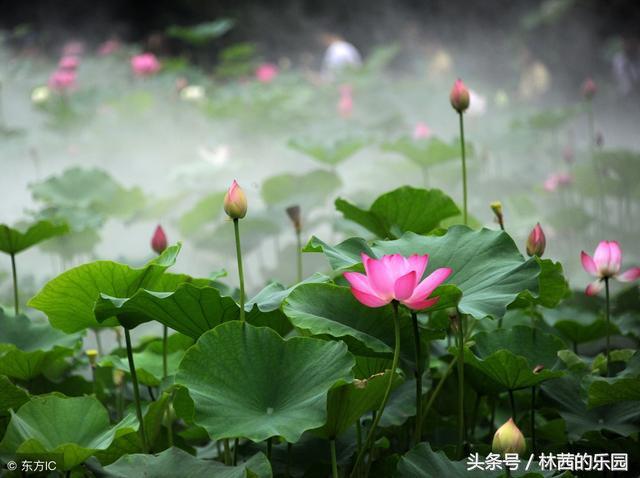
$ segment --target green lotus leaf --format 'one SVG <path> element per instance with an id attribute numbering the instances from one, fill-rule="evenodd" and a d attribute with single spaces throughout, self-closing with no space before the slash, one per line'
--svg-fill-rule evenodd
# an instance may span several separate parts
<path id="1" fill-rule="evenodd" d="M 335 141 L 331 144 L 322 144 L 307 140 L 300 140 L 292 139 L 287 143 L 290 148 L 302 153 L 321 163 L 328 164 L 332 166 L 336 166 L 350 157 L 355 154 L 367 144 L 366 140 L 362 138 L 343 138 Z"/>
<path id="2" fill-rule="evenodd" d="M 554 310 L 545 311 L 545 318 L 553 327 L 559 331 L 561 335 L 574 344 L 580 344 L 590 342 L 605 337 L 608 330 L 610 334 L 616 334 L 620 332 L 614 323 L 607 324 L 605 319 L 592 311 L 582 308 L 571 306 L 565 306 L 564 305 Z"/>
<path id="3" fill-rule="evenodd" d="M 589 407 L 596 407 L 620 402 L 633 401 L 640 401 L 640 378 L 602 378 L 594 379 L 588 389 L 588 403 Z"/>
<path id="4" fill-rule="evenodd" d="M 272 474 L 269 462 L 264 454 L 258 453 L 245 462 L 237 466 L 226 466 L 216 461 L 200 459 L 178 448 L 172 447 L 156 455 L 140 454 L 133 454 L 124 456 L 114 463 L 107 466 L 102 470 L 105 477 L 112 478 L 174 478 L 178 476 L 185 478 L 199 478 L 205 476 L 220 478 L 271 478 Z"/>
<path id="5" fill-rule="evenodd" d="M 67 224 L 54 223 L 46 220 L 42 220 L 31 225 L 23 232 L 20 230 L 4 224 L 0 224 L 0 250 L 8 254 L 17 254 L 39 243 L 51 238 L 69 233 L 69 228 Z"/>
<path id="6" fill-rule="evenodd" d="M 507 390 L 515 390 L 536 385 L 546 380 L 562 376 L 564 372 L 552 370 L 557 362 L 557 352 L 565 348 L 562 341 L 554 336 L 529 327 L 521 326 L 516 326 L 510 329 L 498 329 L 491 332 L 481 332 L 473 336 L 474 345 L 473 350 L 465 349 L 465 363 L 480 370 Z M 545 366 L 542 371 L 534 374 L 533 369 L 539 365 Z"/>
<path id="7" fill-rule="evenodd" d="M 29 401 L 29 393 L 24 389 L 12 383 L 6 375 L 0 375 L 0 415 L 5 415 L 11 409 L 18 409 L 20 406 Z"/>
<path id="8" fill-rule="evenodd" d="M 405 186 L 379 196 L 373 203 L 369 210 L 362 209 L 343 199 L 337 199 L 335 203 L 337 210 L 343 213 L 344 217 L 361 225 L 380 238 L 398 238 L 404 233 L 409 231 L 419 234 L 426 234 L 438 227 L 443 220 L 458 215 L 460 212 L 453 200 L 438 189 L 419 189 Z"/>
<path id="9" fill-rule="evenodd" d="M 385 143 L 381 146 L 384 151 L 398 153 L 420 166 L 425 167 L 456 159 L 460 157 L 461 152 L 459 139 L 454 139 L 451 143 L 447 143 L 435 137 L 427 139 L 416 139 L 404 137 L 392 142 Z M 472 144 L 466 143 L 467 154 L 471 154 L 472 150 Z"/>
<path id="10" fill-rule="evenodd" d="M 210 224 L 218 219 L 223 213 L 222 205 L 225 194 L 224 192 L 216 192 L 208 195 L 200 200 L 188 211 L 183 215 L 179 221 L 179 227 L 180 231 L 185 237 L 201 230 L 205 225 Z"/>
<path id="11" fill-rule="evenodd" d="M 52 326 L 65 332 L 70 333 L 89 328 L 114 326 L 118 323 L 114 317 L 101 322 L 97 321 L 94 312 L 94 306 L 101 293 L 114 297 L 130 297 L 139 289 L 143 288 L 159 290 L 172 290 L 178 282 L 188 280 L 188 276 L 178 276 L 163 279 L 162 276 L 166 269 L 174 264 L 181 246 L 179 244 L 167 248 L 162 254 L 141 268 L 135 269 L 130 266 L 110 261 L 97 261 L 82 265 L 66 271 L 47 283 L 40 292 L 29 301 L 28 305 L 43 312 L 47 315 Z"/>
<path id="12" fill-rule="evenodd" d="M 57 360 L 72 355 L 79 346 L 81 338 L 79 334 L 68 335 L 52 328 L 47 322 L 31 320 L 24 315 L 13 317 L 6 316 L 1 308 L 0 310 L 0 358 L 0 373 L 19 380 L 30 380 L 39 375 L 55 364 Z"/>
<path id="13" fill-rule="evenodd" d="M 322 426 L 326 419 L 327 392 L 335 385 L 351 381 L 354 360 L 344 343 L 297 337 L 285 340 L 268 328 L 259 328 L 235 320 L 222 324 L 201 336 L 196 345 L 188 350 L 181 364 L 175 382 L 186 387 L 195 407 L 194 422 L 204 428 L 212 439 L 242 437 L 258 442 L 274 436 L 281 436 L 290 443 L 295 443 L 304 431 Z"/>
<path id="14" fill-rule="evenodd" d="M 192 26 L 183 26 L 173 25 L 167 28 L 166 32 L 168 36 L 182 40 L 196 46 L 201 46 L 223 35 L 233 28 L 235 24 L 235 20 L 228 18 L 220 18 L 213 21 L 200 23 Z"/>
<path id="15" fill-rule="evenodd" d="M 261 193 L 263 199 L 268 206 L 287 206 L 293 204 L 299 204 L 305 210 L 309 210 L 320 205 L 325 203 L 327 199 L 341 184 L 339 177 L 335 174 L 331 172 L 322 170 L 316 170 L 302 175 L 284 174 L 267 179 L 263 184 Z"/>
<path id="16" fill-rule="evenodd" d="M 93 396 L 68 398 L 54 395 L 34 397 L 17 411 L 12 413 L 5 436 L 0 444 L 0 453 L 7 454 L 26 453 L 45 453 L 63 455 L 63 462 L 57 469 L 69 470 L 80 464 L 99 450 L 106 450 L 117 436 L 131 431 L 135 424 L 135 416 L 130 415 L 115 426 L 110 426 L 108 410 Z"/>
<path id="17" fill-rule="evenodd" d="M 405 256 L 416 254 L 429 254 L 427 274 L 440 267 L 451 267 L 452 273 L 446 282 L 455 286 L 463 292 L 458 307 L 461 313 L 480 318 L 487 316 L 500 317 L 504 315 L 507 306 L 512 303 L 521 292 L 527 290 L 537 296 L 540 267 L 534 258 L 525 261 L 510 236 L 504 232 L 486 229 L 472 230 L 465 226 L 451 226 L 443 236 L 423 236 L 408 232 L 399 239 L 391 241 L 373 241 L 370 246 L 361 238 L 352 238 L 334 247 L 329 246 L 316 238 L 311 239 L 305 251 L 322 251 L 328 258 L 333 269 L 349 268 L 361 262 L 360 251 L 378 257 L 388 254 L 398 253 Z"/>
<path id="18" fill-rule="evenodd" d="M 549 308 L 554 308 L 563 300 L 570 296 L 571 292 L 568 282 L 563 273 L 563 266 L 558 262 L 554 262 L 549 259 L 542 259 L 535 257 L 540 267 L 540 274 L 538 278 L 539 285 L 538 292 L 538 296 L 534 297 L 529 291 L 523 291 L 515 302 L 510 306 L 514 308 L 521 307 L 528 307 L 532 304 L 539 305 Z"/>

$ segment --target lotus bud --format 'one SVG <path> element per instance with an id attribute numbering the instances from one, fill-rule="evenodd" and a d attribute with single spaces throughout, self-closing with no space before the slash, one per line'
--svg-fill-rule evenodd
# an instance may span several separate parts
<path id="1" fill-rule="evenodd" d="M 597 91 L 597 87 L 595 82 L 590 78 L 587 78 L 584 82 L 582 86 L 582 94 L 585 99 L 590 100 L 594 97 Z"/>
<path id="2" fill-rule="evenodd" d="M 297 204 L 286 209 L 287 214 L 293 223 L 295 231 L 299 233 L 302 229 L 301 218 L 301 208 Z"/>
<path id="3" fill-rule="evenodd" d="M 502 203 L 499 201 L 495 201 L 490 204 L 491 209 L 495 215 L 497 220 L 500 225 L 501 229 L 503 229 L 504 231 L 503 213 Z"/>
<path id="4" fill-rule="evenodd" d="M 538 374 L 543 371 L 545 367 L 543 364 L 539 364 L 534 367 L 533 372 L 534 374 Z"/>
<path id="5" fill-rule="evenodd" d="M 151 246 L 154 251 L 158 254 L 162 254 L 167 247 L 167 238 L 165 233 L 162 227 L 159 224 L 155 230 L 155 231 L 151 241 Z"/>
<path id="6" fill-rule="evenodd" d="M 469 91 L 462 81 L 463 80 L 457 79 L 450 93 L 450 101 L 452 106 L 458 113 L 462 113 L 468 109 L 470 102 L 470 98 Z"/>
<path id="7" fill-rule="evenodd" d="M 91 367 L 95 369 L 98 352 L 96 349 L 87 349 L 85 353 L 89 361 Z"/>
<path id="8" fill-rule="evenodd" d="M 247 200 L 244 191 L 241 189 L 236 180 L 234 180 L 224 197 L 224 212 L 232 219 L 239 219 L 245 217 L 247 210 Z"/>
<path id="9" fill-rule="evenodd" d="M 541 257 L 545 251 L 546 243 L 545 233 L 538 222 L 533 229 L 528 237 L 526 245 L 526 251 L 529 257 L 534 256 Z"/>
<path id="10" fill-rule="evenodd" d="M 526 450 L 526 444 L 524 436 L 511 417 L 508 421 L 497 430 L 494 436 L 492 444 L 492 452 L 497 453 L 503 456 L 508 453 L 516 453 L 519 455 L 523 455 Z"/>

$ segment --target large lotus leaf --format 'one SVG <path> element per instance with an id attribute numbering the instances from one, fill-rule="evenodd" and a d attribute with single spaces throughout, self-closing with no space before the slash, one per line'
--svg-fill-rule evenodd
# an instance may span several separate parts
<path id="1" fill-rule="evenodd" d="M 54 223 L 46 220 L 42 220 L 29 226 L 26 231 L 22 231 L 4 224 L 0 224 L 0 250 L 8 254 L 16 254 L 37 244 L 48 239 L 68 233 L 69 229 L 67 224 Z"/>
<path id="2" fill-rule="evenodd" d="M 240 310 L 233 298 L 222 296 L 218 290 L 212 287 L 199 287 L 189 283 L 184 283 L 176 288 L 174 292 L 156 292 L 143 289 L 138 289 L 130 298 L 114 298 L 102 293 L 95 306 L 95 312 L 98 322 L 117 315 L 121 321 L 141 322 L 155 320 L 179 332 L 196 339 L 205 332 L 226 321 L 238 319 Z"/>
<path id="3" fill-rule="evenodd" d="M 394 152 L 402 155 L 420 166 L 428 166 L 452 160 L 460 157 L 461 152 L 459 139 L 454 139 L 451 143 L 447 143 L 435 137 L 427 139 L 413 139 L 408 137 L 404 137 L 392 142 L 383 144 L 382 149 L 389 152 Z M 468 154 L 472 151 L 472 145 L 467 142 L 466 147 Z"/>
<path id="4" fill-rule="evenodd" d="M 24 389 L 12 383 L 6 375 L 0 375 L 0 415 L 5 415 L 11 409 L 18 409 L 23 404 L 30 400 L 29 393 Z"/>
<path id="5" fill-rule="evenodd" d="M 270 464 L 265 455 L 261 453 L 256 454 L 244 463 L 234 467 L 224 465 L 216 461 L 199 459 L 179 448 L 172 447 L 156 455 L 144 454 L 133 454 L 124 456 L 115 462 L 102 469 L 105 477 L 114 478 L 173 478 L 177 477 L 188 478 L 214 477 L 219 478 L 271 478 L 272 476 Z"/>
<path id="6" fill-rule="evenodd" d="M 195 405 L 194 422 L 205 428 L 212 439 L 243 437 L 255 441 L 261 441 L 274 436 L 281 436 L 291 443 L 295 443 L 304 431 L 321 426 L 325 422 L 327 393 L 332 386 L 351 381 L 354 360 L 344 343 L 297 337 L 285 340 L 268 328 L 258 328 L 235 320 L 222 324 L 201 336 L 196 345 L 187 351 L 176 377 L 176 383 L 186 387 Z"/>
<path id="7" fill-rule="evenodd" d="M 636 402 L 630 401 L 588 408 L 585 388 L 589 381 L 588 377 L 568 374 L 552 382 L 542 384 L 541 388 L 545 393 L 560 405 L 558 411 L 566 423 L 569 440 L 574 441 L 578 440 L 588 432 L 606 430 L 625 436 L 631 435 L 640 429 L 637 425 L 637 420 L 640 415 L 640 408 Z"/>
<path id="8" fill-rule="evenodd" d="M 26 453 L 46 453 L 63 455 L 63 462 L 58 469 L 69 470 L 80 464 L 97 451 L 107 449 L 117 436 L 129 432 L 135 428 L 135 416 L 130 415 L 115 426 L 110 426 L 108 410 L 93 396 L 68 398 L 54 395 L 34 397 L 11 416 L 6 433 L 0 445 L 0 453 L 7 454 Z"/>
<path id="9" fill-rule="evenodd" d="M 267 179 L 263 184 L 261 193 L 263 199 L 268 206 L 287 206 L 291 204 L 299 204 L 305 210 L 309 210 L 325 203 L 327 199 L 341 184 L 339 177 L 335 174 L 331 172 L 322 170 L 316 170 L 302 175 L 284 174 Z"/>
<path id="10" fill-rule="evenodd" d="M 309 140 L 297 140 L 293 139 L 288 142 L 289 147 L 304 154 L 317 161 L 334 166 L 344 161 L 359 151 L 362 147 L 366 145 L 366 140 L 361 138 L 345 138 L 334 141 L 332 144 L 322 144 L 313 142 Z"/>
<path id="11" fill-rule="evenodd" d="M 398 463 L 395 478 L 429 478 L 436 477 L 459 478 L 480 478 L 505 476 L 505 469 L 488 469 L 483 465 L 485 458 L 479 455 L 480 467 L 474 468 L 470 463 L 471 457 L 461 461 L 451 461 L 443 451 L 434 452 L 429 443 L 420 443 L 402 457 Z M 510 472 L 510 476 L 531 478 L 546 477 L 552 477 L 558 474 L 555 470 L 542 471 L 537 462 L 527 465 L 526 456 L 522 460 L 518 469 Z"/>
<path id="12" fill-rule="evenodd" d="M 601 316 L 587 309 L 570 306 L 562 306 L 553 310 L 545 311 L 545 319 L 567 339 L 575 344 L 580 344 L 590 342 L 607 336 L 607 330 L 611 334 L 617 334 L 619 331 L 614 323 L 607 324 L 606 320 Z"/>
<path id="13" fill-rule="evenodd" d="M 208 195 L 200 200 L 188 211 L 182 216 L 179 222 L 180 231 L 183 235 L 188 236 L 200 230 L 203 226 L 215 222 L 223 213 L 222 206 L 225 192 L 216 192 Z"/>
<path id="14" fill-rule="evenodd" d="M 316 432 L 327 439 L 333 439 L 341 435 L 354 425 L 364 413 L 378 409 L 382 400 L 392 371 L 388 370 L 384 373 L 379 373 L 366 379 L 359 380 L 334 388 L 329 392 L 327 402 L 327 420 L 324 426 Z M 399 375 L 394 372 L 394 387 L 398 386 L 402 381 Z"/>
<path id="15" fill-rule="evenodd" d="M 633 401 L 640 401 L 640 378 L 599 378 L 594 380 L 589 387 L 588 392 L 588 404 L 591 408 L 620 402 Z"/>
<path id="16" fill-rule="evenodd" d="M 79 334 L 68 335 L 54 329 L 46 322 L 32 320 L 25 316 L 9 317 L 0 309 L 0 357 L 0 373 L 12 378 L 23 380 L 30 380 L 40 374 L 55 363 L 57 359 L 70 356 L 79 347 L 81 338 Z"/>
<path id="17" fill-rule="evenodd" d="M 549 259 L 542 259 L 535 257 L 540 267 L 540 274 L 538 278 L 539 285 L 538 294 L 536 298 L 528 291 L 523 292 L 511 306 L 515 308 L 520 307 L 528 307 L 532 304 L 541 305 L 548 308 L 554 308 L 564 299 L 570 296 L 571 292 L 568 282 L 563 273 L 563 266 L 558 262 L 554 262 Z"/>
<path id="18" fill-rule="evenodd" d="M 174 263 L 180 248 L 180 244 L 167 248 L 162 254 L 141 268 L 135 269 L 130 266 L 110 261 L 98 261 L 82 265 L 69 270 L 48 282 L 38 294 L 29 301 L 28 305 L 45 313 L 53 327 L 60 329 L 68 333 L 79 331 L 91 327 L 106 327 L 118 324 L 114 318 L 99 323 L 94 316 L 94 306 L 101 293 L 116 297 L 130 297 L 140 288 L 164 290 L 156 287 L 160 284 L 164 271 Z M 176 280 L 165 279 L 165 285 L 175 286 Z M 186 280 L 187 276 L 177 276 Z"/>
<path id="19" fill-rule="evenodd" d="M 419 189 L 405 186 L 379 196 L 368 210 L 362 209 L 343 199 L 337 199 L 335 203 L 337 210 L 343 213 L 344 217 L 361 225 L 380 238 L 398 238 L 404 233 L 409 231 L 419 234 L 426 234 L 439 226 L 442 220 L 458 215 L 460 212 L 453 200 L 438 189 Z"/>
<path id="20" fill-rule="evenodd" d="M 537 295 L 540 267 L 534 258 L 525 261 L 510 236 L 504 232 L 486 229 L 472 230 L 465 226 L 452 226 L 443 236 L 423 236 L 408 232 L 399 239 L 392 241 L 375 241 L 369 246 L 363 239 L 352 238 L 334 247 L 330 247 L 315 237 L 311 239 L 305 251 L 322 251 L 328 257 L 333 268 L 346 268 L 354 266 L 361 261 L 360 251 L 380 257 L 386 254 L 398 253 L 407 256 L 414 254 L 429 254 L 428 273 L 439 267 L 450 267 L 453 271 L 446 283 L 455 285 L 463 294 L 458 306 L 461 313 L 472 315 L 477 318 L 488 316 L 501 317 L 505 312 L 508 305 L 523 291 L 527 290 Z"/>
<path id="21" fill-rule="evenodd" d="M 254 297 L 247 301 L 245 305 L 248 311 L 255 305 L 261 312 L 270 312 L 279 309 L 284 301 L 296 287 L 302 284 L 311 283 L 319 283 L 326 282 L 330 279 L 325 274 L 315 273 L 313 275 L 303 280 L 300 284 L 296 284 L 288 288 L 277 282 L 271 282 L 254 296 Z"/>
<path id="22" fill-rule="evenodd" d="M 551 370 L 557 362 L 557 352 L 565 348 L 562 341 L 554 336 L 532 328 L 523 326 L 516 326 L 509 329 L 500 329 L 490 332 L 480 332 L 473 337 L 475 344 L 472 351 L 465 348 L 465 362 L 481 371 L 506 389 L 513 390 L 532 386 L 549 379 L 561 376 L 564 372 Z M 533 369 L 539 365 L 544 365 L 544 370 L 534 374 Z"/>

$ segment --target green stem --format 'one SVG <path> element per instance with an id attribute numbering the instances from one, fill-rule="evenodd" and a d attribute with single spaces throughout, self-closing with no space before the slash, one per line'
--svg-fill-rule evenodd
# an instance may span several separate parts
<path id="1" fill-rule="evenodd" d="M 421 412 L 422 414 L 422 367 L 421 361 L 422 357 L 421 350 L 420 334 L 417 315 L 413 310 L 411 314 L 413 326 L 413 331 L 415 346 L 415 359 L 416 365 L 415 369 L 416 389 L 416 407 L 415 430 L 413 439 L 413 443 L 416 444 L 421 441 L 422 419 Z"/>
<path id="2" fill-rule="evenodd" d="M 332 472 L 332 476 L 333 478 L 337 478 L 339 477 L 338 472 L 337 462 L 336 449 L 335 439 L 331 439 L 330 442 L 331 456 Z"/>
<path id="3" fill-rule="evenodd" d="M 229 440 L 228 438 L 225 438 L 223 442 L 224 448 L 224 461 L 225 465 L 229 466 L 231 463 L 231 458 Z"/>
<path id="4" fill-rule="evenodd" d="M 244 303 L 245 299 L 244 284 L 244 279 L 242 257 L 240 241 L 239 221 L 236 217 L 234 220 L 233 218 L 235 236 L 236 250 L 238 269 L 240 288 L 240 321 L 244 322 L 245 318 L 245 312 Z"/>
<path id="5" fill-rule="evenodd" d="M 235 466 L 237 465 L 237 456 L 238 452 L 239 440 L 240 439 L 236 438 L 234 440 L 233 456 L 232 461 L 232 465 Z"/>
<path id="6" fill-rule="evenodd" d="M 296 231 L 297 251 L 297 281 L 299 284 L 302 280 L 303 276 L 302 251 L 301 236 L 301 231 Z"/>
<path id="7" fill-rule="evenodd" d="M 517 413 L 514 396 L 513 390 L 509 389 L 508 391 L 513 420 L 516 421 Z"/>
<path id="8" fill-rule="evenodd" d="M 267 440 L 267 447 L 266 451 L 267 458 L 271 463 L 272 451 L 272 437 L 269 437 Z"/>
<path id="9" fill-rule="evenodd" d="M 15 315 L 17 316 L 19 313 L 19 297 L 18 288 L 17 275 L 15 258 L 15 254 L 10 254 L 11 259 L 12 271 L 13 282 L 14 294 L 14 301 Z"/>
<path id="10" fill-rule="evenodd" d="M 464 336 L 463 317 L 458 313 L 458 359 L 457 363 L 458 377 L 458 455 L 461 460 L 463 458 L 464 448 L 464 432 L 465 434 L 464 423 Z"/>
<path id="11" fill-rule="evenodd" d="M 606 339 L 606 348 L 605 352 L 606 362 L 606 376 L 609 377 L 610 375 L 610 300 L 609 281 L 609 277 L 604 278 L 605 283 L 606 301 L 606 324 L 607 328 Z"/>
<path id="12" fill-rule="evenodd" d="M 535 420 L 535 414 L 536 392 L 536 387 L 534 384 L 531 388 L 531 443 L 532 453 L 536 456 L 536 441 Z"/>
<path id="13" fill-rule="evenodd" d="M 453 368 L 457 361 L 457 357 L 453 357 L 447 368 L 438 383 L 428 402 L 426 404 L 422 413 L 422 421 L 424 421 L 428 415 L 430 409 L 442 388 L 449 374 Z"/>
<path id="14" fill-rule="evenodd" d="M 389 398 L 399 360 L 400 348 L 400 332 L 398 312 L 398 302 L 394 300 L 392 303 L 393 307 L 394 332 L 395 336 L 394 352 L 389 379 L 382 402 L 369 431 L 365 444 L 358 454 L 350 476 L 355 477 L 365 453 L 373 444 L 376 429 L 381 418 Z"/>
<path id="15" fill-rule="evenodd" d="M 142 412 L 139 390 L 138 380 L 134 362 L 130 334 L 128 328 L 124 328 L 127 353 L 131 377 L 133 385 L 133 389 L 137 415 L 139 423 L 139 429 L 144 453 L 148 453 L 149 448 L 148 447 L 147 439 L 144 428 L 144 422 Z"/>
<path id="16" fill-rule="evenodd" d="M 103 350 L 100 332 L 99 329 L 93 329 L 95 335 L 96 345 L 98 352 L 100 356 L 103 356 Z"/>
<path id="17" fill-rule="evenodd" d="M 167 426 L 168 442 L 170 448 L 174 445 L 173 432 L 173 423 L 172 419 L 171 406 L 173 399 L 173 392 L 167 405 L 166 413 Z"/>
<path id="18" fill-rule="evenodd" d="M 356 428 L 357 448 L 357 453 L 361 453 L 360 452 L 362 448 L 362 430 L 360 418 L 359 417 L 356 423 Z"/>
<path id="19" fill-rule="evenodd" d="M 292 461 L 292 443 L 287 442 L 287 459 L 285 471 L 285 478 L 290 478 L 290 472 Z"/>
<path id="20" fill-rule="evenodd" d="M 168 327 L 165 325 L 163 325 L 163 378 L 166 378 L 168 375 L 168 361 L 167 357 L 168 353 Z"/>
<path id="21" fill-rule="evenodd" d="M 463 188 L 463 221 L 466 226 L 468 224 L 467 193 L 467 185 L 466 162 L 466 153 L 464 133 L 464 126 L 463 115 L 461 111 L 459 114 L 460 138 L 461 142 L 462 174 Z"/>

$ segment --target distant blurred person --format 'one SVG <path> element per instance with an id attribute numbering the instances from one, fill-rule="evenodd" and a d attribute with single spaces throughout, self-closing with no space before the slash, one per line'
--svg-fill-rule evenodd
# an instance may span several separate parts
<path id="1" fill-rule="evenodd" d="M 622 49 L 612 59 L 613 74 L 619 94 L 624 97 L 640 94 L 640 39 L 632 37 L 625 37 L 623 41 Z"/>
<path id="2" fill-rule="evenodd" d="M 338 35 L 330 33 L 324 33 L 320 35 L 320 41 L 326 49 L 322 62 L 322 74 L 330 79 L 337 73 L 347 68 L 359 68 L 362 64 L 362 57 L 360 53 L 354 45 L 346 41 Z"/>
<path id="3" fill-rule="evenodd" d="M 518 88 L 518 93 L 521 99 L 526 100 L 532 100 L 542 96 L 550 89 L 551 83 L 551 76 L 546 66 L 539 60 L 535 59 L 528 49 L 524 48 L 521 53 L 520 64 L 521 62 L 521 73 Z"/>

